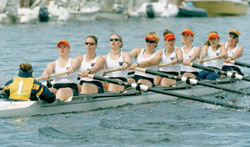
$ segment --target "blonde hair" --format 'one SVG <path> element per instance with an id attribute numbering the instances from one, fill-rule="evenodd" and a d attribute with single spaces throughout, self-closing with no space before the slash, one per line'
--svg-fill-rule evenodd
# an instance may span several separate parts
<path id="1" fill-rule="evenodd" d="M 158 34 L 154 31 L 152 32 L 150 32 L 145 35 L 145 38 L 149 36 L 154 36 L 156 43 L 157 43 L 157 45 L 160 40 L 160 38 Z"/>

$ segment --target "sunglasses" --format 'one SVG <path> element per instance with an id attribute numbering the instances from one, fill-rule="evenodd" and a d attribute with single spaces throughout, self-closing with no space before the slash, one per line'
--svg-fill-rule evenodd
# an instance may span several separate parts
<path id="1" fill-rule="evenodd" d="M 91 46 L 96 44 L 92 42 L 85 42 L 85 45 L 91 45 Z"/>
<path id="2" fill-rule="evenodd" d="M 146 39 L 146 43 L 151 43 L 152 44 L 156 42 L 157 41 L 147 40 Z"/>
<path id="3" fill-rule="evenodd" d="M 239 38 L 237 36 L 233 35 L 229 35 L 229 37 L 234 39 Z"/>
<path id="4" fill-rule="evenodd" d="M 111 38 L 110 41 L 112 42 L 113 41 L 117 41 L 115 42 L 121 41 L 117 38 L 113 38 L 115 39 Z"/>

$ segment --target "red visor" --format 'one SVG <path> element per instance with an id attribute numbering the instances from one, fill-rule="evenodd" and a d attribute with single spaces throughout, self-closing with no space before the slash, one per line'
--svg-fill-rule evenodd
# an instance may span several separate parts
<path id="1" fill-rule="evenodd" d="M 184 29 L 184 30 L 181 34 L 181 35 L 186 34 L 194 36 L 194 32 L 192 30 L 188 29 Z"/>
<path id="2" fill-rule="evenodd" d="M 60 40 L 57 45 L 57 47 L 61 44 L 63 44 L 69 47 L 70 47 L 70 43 L 69 45 L 68 41 L 64 40 Z"/>
<path id="3" fill-rule="evenodd" d="M 164 40 L 176 39 L 174 34 L 172 33 L 168 34 L 167 34 L 164 36 Z"/>
<path id="4" fill-rule="evenodd" d="M 145 37 L 145 40 L 149 40 L 156 41 L 155 37 L 152 35 Z"/>
<path id="5" fill-rule="evenodd" d="M 209 33 L 208 38 L 208 39 L 215 38 L 219 38 L 219 35 L 218 34 L 213 32 L 214 33 Z"/>

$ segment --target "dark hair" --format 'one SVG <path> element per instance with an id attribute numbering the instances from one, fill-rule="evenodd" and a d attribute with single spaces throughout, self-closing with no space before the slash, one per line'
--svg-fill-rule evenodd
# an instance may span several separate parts
<path id="1" fill-rule="evenodd" d="M 32 65 L 31 65 L 27 63 L 22 63 L 22 65 L 21 63 L 19 67 L 21 71 L 26 72 L 32 72 Z"/>
<path id="2" fill-rule="evenodd" d="M 88 36 L 84 39 L 90 38 L 94 39 L 97 46 L 98 42 L 98 38 L 97 37 L 93 35 L 90 35 Z"/>
<path id="3" fill-rule="evenodd" d="M 173 33 L 173 32 L 167 29 L 163 32 L 163 37 L 165 37 L 165 35 L 172 33 Z"/>

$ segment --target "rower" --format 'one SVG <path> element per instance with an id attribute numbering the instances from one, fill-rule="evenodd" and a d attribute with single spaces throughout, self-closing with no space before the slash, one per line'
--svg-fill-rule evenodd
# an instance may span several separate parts
<path id="1" fill-rule="evenodd" d="M 136 48 L 132 50 L 129 54 L 131 58 L 135 58 L 136 60 L 136 64 L 133 64 L 128 68 L 134 71 L 135 67 L 148 68 L 153 70 L 157 70 L 157 65 L 159 64 L 161 57 L 155 50 L 155 49 L 157 46 L 160 39 L 157 33 L 155 32 L 150 32 L 145 35 L 146 48 Z M 135 70 L 135 75 L 133 78 L 129 78 L 129 82 L 136 83 L 134 82 L 140 83 L 144 85 L 146 85 L 150 87 L 154 86 L 154 76 L 142 72 L 136 71 Z"/>
<path id="2" fill-rule="evenodd" d="M 165 73 L 177 76 L 179 76 L 180 65 L 179 64 L 182 60 L 182 56 L 180 47 L 175 47 L 176 38 L 175 37 L 174 33 L 167 29 L 166 29 L 163 34 L 165 45 L 165 49 L 162 49 L 158 51 L 161 56 L 161 61 L 159 65 L 158 64 L 159 70 L 159 71 Z M 155 79 L 155 83 L 156 85 L 167 86 L 175 85 L 176 84 L 176 80 L 171 79 L 167 78 L 161 78 L 160 76 L 156 76 Z"/>
<path id="3" fill-rule="evenodd" d="M 121 36 L 117 34 L 112 34 L 110 40 L 110 53 L 104 56 L 103 56 L 105 60 L 105 71 L 110 71 L 108 70 L 117 69 L 106 74 L 106 76 L 112 79 L 123 80 L 121 81 L 127 82 L 127 76 L 128 72 L 127 69 L 131 64 L 131 60 L 129 54 L 126 52 L 121 52 L 121 49 L 123 45 L 123 42 Z M 118 93 L 124 90 L 124 86 L 121 86 L 116 84 L 108 83 L 108 91 L 114 92 Z"/>
<path id="4" fill-rule="evenodd" d="M 103 75 L 103 71 L 105 60 L 102 56 L 98 56 L 96 53 L 97 44 L 98 42 L 98 38 L 95 36 L 88 36 L 85 38 L 85 42 L 86 54 L 84 55 L 78 56 L 74 58 L 72 65 L 70 68 L 71 72 L 75 71 L 79 69 L 80 72 L 77 74 L 82 77 L 80 77 L 80 82 L 81 88 L 80 92 L 81 94 L 94 93 L 104 93 L 103 84 L 101 81 L 94 80 L 87 77 L 88 74 L 94 74 L 102 76 Z"/>
<path id="5" fill-rule="evenodd" d="M 230 29 L 228 37 L 227 43 L 223 43 L 222 46 L 225 46 L 228 56 L 229 57 L 225 59 L 224 62 L 222 69 L 224 71 L 232 71 L 236 72 L 241 75 L 244 75 L 238 66 L 229 63 L 233 60 L 239 59 L 242 56 L 243 52 L 243 47 L 240 45 L 238 45 L 239 40 L 239 36 L 242 34 L 238 31 L 233 29 Z"/>
<path id="6" fill-rule="evenodd" d="M 183 77 L 188 77 L 199 80 L 199 69 L 194 68 L 188 65 L 193 62 L 196 63 L 200 62 L 198 60 L 198 58 L 200 54 L 200 48 L 199 46 L 193 47 L 194 34 L 196 34 L 190 29 L 184 29 L 184 30 L 181 34 L 183 37 L 182 42 L 183 46 L 181 48 L 183 61 L 181 65 L 181 72 L 180 72 Z"/>
<path id="7" fill-rule="evenodd" d="M 42 75 L 39 79 L 48 80 L 49 76 L 52 74 L 56 74 L 66 72 L 64 73 L 69 73 L 59 76 L 58 76 L 53 79 L 54 84 L 52 89 L 51 87 L 50 90 L 56 94 L 57 99 L 59 99 L 63 101 L 67 101 L 70 97 L 79 95 L 78 94 L 77 75 L 78 74 L 71 69 L 70 68 L 71 64 L 73 63 L 73 59 L 69 57 L 70 49 L 70 45 L 68 41 L 64 40 L 60 40 L 57 44 L 57 49 L 59 56 L 60 57 L 56 60 L 47 64 L 47 66 L 44 70 L 44 71 Z"/>
<path id="8" fill-rule="evenodd" d="M 200 57 L 200 63 L 203 63 L 204 65 L 204 66 L 219 70 L 221 70 L 223 63 L 224 59 L 227 58 L 227 53 L 225 47 L 220 45 L 219 42 L 219 35 L 217 32 L 213 31 L 208 34 L 208 39 L 203 45 Z M 220 74 L 214 72 L 206 71 L 208 70 L 203 70 L 199 72 L 199 75 L 200 79 L 213 80 L 220 78 Z"/>
<path id="9" fill-rule="evenodd" d="M 22 63 L 24 64 L 20 64 L 20 66 L 18 76 L 15 77 L 11 80 L 6 83 L 3 90 L 3 94 L 7 96 L 9 100 L 24 101 L 32 100 L 33 101 L 41 100 L 43 100 L 49 103 L 51 103 L 55 101 L 56 97 L 46 86 L 42 85 L 39 81 L 35 80 L 36 79 L 32 77 L 33 72 L 32 65 L 31 65 L 27 63 Z"/>

